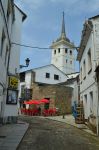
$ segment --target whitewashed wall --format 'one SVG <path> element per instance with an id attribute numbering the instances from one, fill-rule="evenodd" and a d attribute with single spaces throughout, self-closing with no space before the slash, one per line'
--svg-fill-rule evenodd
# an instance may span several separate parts
<path id="1" fill-rule="evenodd" d="M 4 0 L 4 1 L 2 0 L 2 2 L 3 10 L 0 4 L 0 49 L 1 47 L 1 43 L 2 33 L 3 29 L 5 34 L 5 39 L 2 52 L 2 55 L 0 55 L 0 71 L 1 69 L 0 74 L 0 117 L 2 117 L 4 111 L 4 107 L 6 102 L 6 97 L 7 81 L 7 69 L 8 59 L 8 55 L 6 56 L 6 47 L 8 46 L 9 49 L 9 41 L 7 31 L 6 22 L 4 16 L 7 12 L 7 8 L 8 0 Z M 6 61 L 5 62 L 5 57 L 6 57 Z M 4 9 L 4 13 L 3 11 Z"/>
<path id="2" fill-rule="evenodd" d="M 93 30 L 90 36 L 85 49 L 83 54 L 82 57 L 80 64 L 80 68 L 82 67 L 83 69 L 83 62 L 85 59 L 86 63 L 86 78 L 81 80 L 80 85 L 80 99 L 83 100 L 84 107 L 85 117 L 87 120 L 88 118 L 91 114 L 92 112 L 96 117 L 97 113 L 97 105 L 98 97 L 97 84 L 95 80 L 95 71 L 97 56 L 97 49 L 99 52 L 99 48 L 97 48 L 97 45 L 99 45 L 99 27 L 98 29 L 96 32 L 96 28 L 97 24 L 99 26 L 99 18 L 98 20 L 96 19 L 97 20 L 92 20 L 93 24 Z M 89 75 L 88 72 L 88 59 L 87 54 L 89 50 L 90 47 L 91 51 L 91 56 L 92 66 L 92 70 Z M 93 92 L 93 109 L 91 113 L 91 105 L 90 96 L 90 92 Z M 87 102 L 86 104 L 85 96 L 83 95 L 87 95 Z M 98 39 L 96 39 L 96 34 L 98 35 Z"/>
<path id="3" fill-rule="evenodd" d="M 67 74 L 72 73 L 75 71 L 74 64 L 74 59 L 75 61 L 74 54 L 74 49 L 70 48 L 69 46 L 63 45 L 62 44 L 57 46 L 53 49 L 52 50 L 52 55 L 51 64 L 53 64 L 62 71 Z M 68 48 L 67 53 L 65 53 L 65 48 Z M 58 53 L 58 48 L 60 48 L 60 53 Z M 72 51 L 72 55 L 70 55 L 70 49 Z M 54 50 L 56 50 L 56 54 L 54 54 Z M 72 61 L 72 64 L 70 64 L 70 61 Z M 66 60 L 67 58 L 67 62 L 66 64 Z"/>
<path id="4" fill-rule="evenodd" d="M 12 42 L 19 43 L 21 42 L 21 37 L 22 23 L 22 19 L 23 15 L 22 14 L 18 9 L 19 8 L 14 7 L 15 11 L 15 20 L 12 27 L 11 40 Z M 20 52 L 20 46 L 18 46 L 12 45 L 10 55 L 9 71 L 10 74 L 16 74 L 15 70 L 17 70 L 17 74 L 19 72 L 19 68 Z M 5 104 L 4 115 L 5 116 L 17 116 L 18 114 L 18 106 L 16 105 L 11 105 Z"/>
<path id="5" fill-rule="evenodd" d="M 62 72 L 58 69 L 52 65 L 47 66 L 36 69 L 34 69 L 35 75 L 35 82 L 45 83 L 50 84 L 55 84 L 67 81 L 67 76 Z M 54 78 L 54 74 L 59 75 L 59 80 L 55 80 Z M 50 78 L 46 78 L 46 73 L 50 73 Z"/>
<path id="6" fill-rule="evenodd" d="M 30 89 L 31 87 L 32 74 L 32 72 L 27 72 L 25 76 L 25 82 L 26 88 Z"/>

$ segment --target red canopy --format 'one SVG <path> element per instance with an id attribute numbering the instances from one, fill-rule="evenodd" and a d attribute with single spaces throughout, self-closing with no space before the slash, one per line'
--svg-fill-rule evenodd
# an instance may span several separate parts
<path id="1" fill-rule="evenodd" d="M 44 103 L 49 103 L 49 100 L 47 99 L 43 99 L 39 100 L 33 100 L 25 101 L 24 104 L 31 104 L 29 105 L 33 104 L 38 105 Z"/>
<path id="2" fill-rule="evenodd" d="M 49 100 L 47 99 L 42 99 L 38 101 L 41 101 L 39 102 L 45 103 L 49 103 Z"/>
<path id="3" fill-rule="evenodd" d="M 37 104 L 35 105 L 41 104 L 41 102 L 37 100 L 31 100 L 29 101 L 25 101 L 24 104 L 31 104 L 29 105 L 33 104 Z"/>

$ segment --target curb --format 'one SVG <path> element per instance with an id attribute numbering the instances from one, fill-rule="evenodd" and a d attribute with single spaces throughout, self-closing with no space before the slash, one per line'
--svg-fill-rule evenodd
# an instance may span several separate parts
<path id="1" fill-rule="evenodd" d="M 26 134 L 29 127 L 29 123 L 23 122 L 23 123 L 27 125 L 26 130 L 23 135 L 19 143 L 16 148 L 16 150 L 18 149 L 23 139 Z M 20 124 L 20 123 L 19 122 L 19 124 Z"/>

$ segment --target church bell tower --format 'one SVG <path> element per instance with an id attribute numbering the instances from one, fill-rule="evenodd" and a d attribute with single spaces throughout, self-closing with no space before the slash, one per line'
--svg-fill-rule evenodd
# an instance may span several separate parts
<path id="1" fill-rule="evenodd" d="M 51 64 L 55 65 L 56 67 L 66 74 L 74 73 L 75 70 L 74 65 L 74 44 L 67 38 L 65 30 L 65 24 L 64 13 L 63 11 L 62 20 L 61 34 L 60 36 L 56 41 L 52 43 L 51 47 L 52 51 Z"/>

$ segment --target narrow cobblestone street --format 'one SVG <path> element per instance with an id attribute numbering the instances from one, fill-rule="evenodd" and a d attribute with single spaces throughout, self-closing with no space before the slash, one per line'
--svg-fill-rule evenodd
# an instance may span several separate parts
<path id="1" fill-rule="evenodd" d="M 46 119 L 47 118 L 31 117 L 26 116 L 18 118 L 21 120 L 30 123 L 30 124 L 29 128 L 24 137 L 17 150 L 99 150 L 99 138 L 92 136 L 81 130 L 66 124 L 67 123 L 63 123 Z"/>

